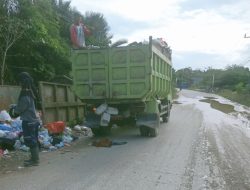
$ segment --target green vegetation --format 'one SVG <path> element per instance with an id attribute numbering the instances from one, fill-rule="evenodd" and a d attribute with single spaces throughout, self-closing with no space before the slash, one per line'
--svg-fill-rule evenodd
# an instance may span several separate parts
<path id="1" fill-rule="evenodd" d="M 227 90 L 226 89 L 219 91 L 218 94 L 226 98 L 239 103 L 247 106 L 250 106 L 250 94 L 248 93 L 249 94 L 244 93 L 232 92 L 231 90 Z"/>
<path id="2" fill-rule="evenodd" d="M 35 79 L 35 81 L 49 81 L 59 75 L 64 75 L 68 76 L 71 69 L 69 58 L 71 46 L 70 39 L 70 33 L 69 29 L 74 20 L 80 16 L 82 16 L 84 22 L 91 31 L 92 35 L 86 37 L 86 45 L 107 46 L 111 43 L 112 36 L 109 32 L 109 27 L 104 17 L 101 13 L 87 12 L 83 15 L 75 9 L 71 8 L 70 1 L 56 0 L 2 0 L 0 3 L 0 65 L 0 79 L 1 84 L 15 84 L 17 73 L 24 71 L 30 72 Z"/>
<path id="3" fill-rule="evenodd" d="M 177 87 L 182 88 L 196 89 L 207 92 L 213 92 L 223 96 L 229 99 L 240 103 L 244 105 L 250 106 L 250 72 L 249 68 L 237 65 L 227 66 L 225 69 L 215 69 L 209 68 L 205 71 L 197 70 L 192 70 L 191 68 L 187 68 L 179 70 L 175 73 L 177 80 Z"/>

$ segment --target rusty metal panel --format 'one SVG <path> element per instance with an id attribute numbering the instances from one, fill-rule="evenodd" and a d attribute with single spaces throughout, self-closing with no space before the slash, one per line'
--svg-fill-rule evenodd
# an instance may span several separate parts
<path id="1" fill-rule="evenodd" d="M 44 82 L 40 82 L 39 85 L 39 90 L 41 98 L 41 102 L 43 115 L 42 119 L 43 119 L 44 124 L 49 123 L 47 122 L 62 121 L 68 122 L 75 121 L 81 119 L 83 119 L 84 115 L 84 104 L 76 96 L 71 90 L 71 86 L 70 85 L 54 83 Z"/>
<path id="2" fill-rule="evenodd" d="M 0 87 L 0 110 L 5 110 L 3 109 L 7 110 L 9 109 L 9 105 L 12 104 L 16 104 L 18 99 L 19 94 L 21 89 L 19 86 L 13 86 L 3 85 L 1 86 Z"/>

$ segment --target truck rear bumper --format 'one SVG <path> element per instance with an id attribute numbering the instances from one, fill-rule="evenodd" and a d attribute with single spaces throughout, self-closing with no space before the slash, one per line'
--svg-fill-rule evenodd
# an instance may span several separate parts
<path id="1" fill-rule="evenodd" d="M 160 123 L 160 118 L 159 114 L 155 113 L 145 113 L 138 115 L 136 121 L 136 126 L 141 127 L 139 126 L 144 126 L 148 127 L 153 128 L 159 127 Z"/>

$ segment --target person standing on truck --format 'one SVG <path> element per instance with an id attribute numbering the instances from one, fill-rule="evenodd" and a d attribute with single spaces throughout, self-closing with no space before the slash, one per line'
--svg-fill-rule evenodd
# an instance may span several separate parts
<path id="1" fill-rule="evenodd" d="M 37 118 L 35 106 L 35 102 L 34 102 L 37 97 L 35 96 L 36 92 L 35 87 L 34 89 L 33 78 L 27 72 L 23 72 L 18 75 L 18 77 L 21 87 L 21 92 L 20 92 L 17 105 L 12 105 L 10 111 L 10 115 L 13 117 L 17 117 L 19 114 L 22 121 L 22 126 L 24 141 L 25 145 L 29 147 L 30 149 L 30 159 L 24 161 L 24 166 L 37 166 L 39 163 L 39 154 L 38 135 L 38 131 L 40 124 L 39 119 Z"/>
<path id="2" fill-rule="evenodd" d="M 71 40 L 73 48 L 76 49 L 82 48 L 86 47 L 85 40 L 85 35 L 90 35 L 90 31 L 84 24 L 82 20 L 82 17 L 78 17 L 75 21 L 74 24 L 71 25 L 70 30 Z"/>

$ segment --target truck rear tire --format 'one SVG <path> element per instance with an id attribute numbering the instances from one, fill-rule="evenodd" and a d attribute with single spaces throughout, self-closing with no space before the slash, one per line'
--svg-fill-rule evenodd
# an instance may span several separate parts
<path id="1" fill-rule="evenodd" d="M 141 126 L 139 127 L 140 131 L 140 135 L 145 137 L 148 136 L 149 136 L 149 128 L 145 126 Z"/>
<path id="2" fill-rule="evenodd" d="M 162 116 L 162 119 L 164 123 L 167 123 L 169 120 L 171 107 L 169 103 L 168 108 L 168 112 Z"/>
<path id="3" fill-rule="evenodd" d="M 149 133 L 150 137 L 154 137 L 158 136 L 158 128 L 149 128 Z"/>
<path id="4" fill-rule="evenodd" d="M 166 123 L 168 122 L 169 118 L 169 114 L 165 114 L 167 115 L 163 115 L 162 118 L 163 122 Z"/>
<path id="5" fill-rule="evenodd" d="M 140 126 L 140 135 L 146 137 L 156 137 L 158 134 L 158 128 L 152 128 L 145 126 Z"/>

